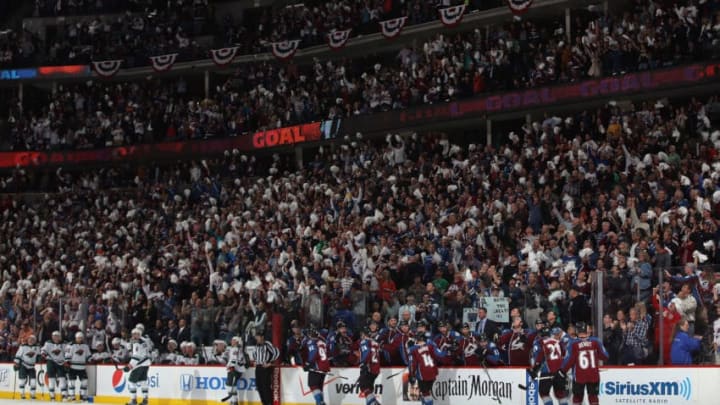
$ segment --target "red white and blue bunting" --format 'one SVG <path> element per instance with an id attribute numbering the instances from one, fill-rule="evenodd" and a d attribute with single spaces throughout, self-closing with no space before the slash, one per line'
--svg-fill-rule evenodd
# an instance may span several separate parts
<path id="1" fill-rule="evenodd" d="M 386 38 L 390 39 L 398 36 L 401 32 L 407 20 L 407 17 L 401 17 L 393 19 L 382 21 L 380 23 L 382 35 Z"/>
<path id="2" fill-rule="evenodd" d="M 331 49 L 335 50 L 340 49 L 345 46 L 350 37 L 351 29 L 340 31 L 335 30 L 328 34 L 328 45 Z"/>
<path id="3" fill-rule="evenodd" d="M 465 12 L 466 6 L 464 3 L 463 5 L 459 5 L 441 9 L 439 9 L 439 13 L 442 24 L 448 27 L 452 27 L 458 25 L 462 20 Z"/>
<path id="4" fill-rule="evenodd" d="M 513 14 L 517 15 L 521 15 L 527 12 L 534 0 L 507 0 L 509 7 Z"/>
<path id="5" fill-rule="evenodd" d="M 156 56 L 151 56 L 150 58 L 152 67 L 154 71 L 158 72 L 162 72 L 170 70 L 174 64 L 178 55 L 176 52 L 172 54 L 168 54 Z"/>
<path id="6" fill-rule="evenodd" d="M 240 47 L 229 47 L 220 49 L 210 50 L 211 59 L 218 66 L 224 66 L 232 62 L 237 55 Z"/>
<path id="7" fill-rule="evenodd" d="M 292 57 L 296 52 L 299 46 L 300 40 L 287 40 L 289 41 L 277 42 L 271 44 L 271 49 L 274 56 L 279 59 L 287 59 Z"/>
<path id="8" fill-rule="evenodd" d="M 93 69 L 99 76 L 104 77 L 111 77 L 115 75 L 119 70 L 122 64 L 123 60 L 107 60 L 105 61 L 93 61 L 92 64 Z"/>

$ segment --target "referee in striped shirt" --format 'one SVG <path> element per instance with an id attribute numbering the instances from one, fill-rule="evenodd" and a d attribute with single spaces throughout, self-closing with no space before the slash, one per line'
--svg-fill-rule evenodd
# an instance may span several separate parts
<path id="1" fill-rule="evenodd" d="M 274 368 L 273 364 L 279 357 L 279 350 L 270 343 L 265 341 L 264 330 L 257 329 L 255 335 L 256 339 L 255 356 L 255 370 L 256 386 L 260 396 L 262 405 L 272 405 L 273 401 L 272 390 L 272 377 Z"/>

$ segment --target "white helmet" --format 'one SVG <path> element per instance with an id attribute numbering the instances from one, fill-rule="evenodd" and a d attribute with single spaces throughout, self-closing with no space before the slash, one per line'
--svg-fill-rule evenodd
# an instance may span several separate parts
<path id="1" fill-rule="evenodd" d="M 240 336 L 233 336 L 231 340 L 231 344 L 233 344 L 237 343 L 238 345 L 242 345 L 242 340 Z"/>
<path id="2" fill-rule="evenodd" d="M 76 340 L 80 340 L 84 339 L 84 334 L 81 332 L 76 332 L 75 337 Z"/>
<path id="3" fill-rule="evenodd" d="M 116 337 L 112 339 L 111 344 L 114 345 L 120 345 L 121 343 L 121 339 L 117 337 Z"/>
<path id="4" fill-rule="evenodd" d="M 133 330 L 132 328 L 131 334 L 134 338 L 137 334 L 138 339 L 142 334 L 142 331 L 138 328 L 134 328 Z"/>
<path id="5" fill-rule="evenodd" d="M 35 335 L 30 335 L 27 340 L 29 346 L 30 345 L 34 345 L 37 341 L 37 339 Z"/>
<path id="6" fill-rule="evenodd" d="M 143 334 L 145 330 L 145 328 L 143 324 L 142 323 L 138 323 L 135 327 L 135 329 L 137 329 L 141 331 L 141 334 Z"/>

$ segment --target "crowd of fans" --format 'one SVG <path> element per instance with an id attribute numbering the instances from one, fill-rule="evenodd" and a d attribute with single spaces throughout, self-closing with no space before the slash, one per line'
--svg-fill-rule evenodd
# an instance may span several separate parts
<path id="1" fill-rule="evenodd" d="M 689 323 L 682 333 L 708 335 L 717 312 L 719 286 L 715 279 L 720 208 L 720 131 L 711 113 L 717 100 L 671 103 L 665 100 L 631 106 L 610 104 L 597 110 L 566 117 L 549 117 L 511 132 L 502 146 L 456 145 L 443 136 L 389 136 L 378 144 L 356 135 L 346 138 L 333 154 L 322 149 L 300 169 L 294 169 L 288 158 L 276 155 L 265 161 L 230 150 L 219 159 L 138 169 L 132 175 L 115 168 L 93 173 L 72 174 L 59 170 L 48 184 L 57 184 L 56 192 L 34 200 L 4 196 L 0 208 L 0 261 L 2 268 L 0 331 L 5 352 L 10 354 L 22 339 L 35 331 L 43 342 L 52 330 L 61 328 L 64 336 L 99 325 L 111 337 L 122 337 L 138 322 L 160 335 L 159 347 L 167 347 L 161 338 L 171 323 L 189 328 L 177 342 L 192 341 L 199 347 L 259 328 L 270 331 L 274 313 L 283 313 L 286 331 L 294 319 L 301 325 L 336 326 L 341 319 L 352 332 L 372 321 L 381 329 L 406 320 L 410 329 L 422 318 L 433 332 L 441 321 L 462 331 L 463 308 L 478 308 L 482 296 L 506 296 L 516 320 L 512 325 L 518 336 L 529 334 L 538 319 L 572 333 L 571 324 L 590 321 L 591 271 L 606 272 L 606 335 L 615 363 L 649 362 L 658 351 L 645 343 L 659 322 L 651 306 L 654 302 Z M 19 169 L 0 183 L 5 192 L 22 191 L 34 174 Z M 666 277 L 662 300 L 654 300 L 658 271 Z M 496 333 L 484 333 L 503 349 L 503 325 L 496 325 Z"/>
<path id="2" fill-rule="evenodd" d="M 590 13 L 577 17 L 571 43 L 566 43 L 562 25 L 549 27 L 529 21 L 517 21 L 485 31 L 477 30 L 450 36 L 440 33 L 420 46 L 403 48 L 397 54 L 338 61 L 319 61 L 307 66 L 269 62 L 241 65 L 231 77 L 217 77 L 220 81 L 208 99 L 188 91 L 184 82 L 146 82 L 65 86 L 50 98 L 48 106 L 40 111 L 15 112 L 11 117 L 14 149 L 50 149 L 99 147 L 142 142 L 238 135 L 264 128 L 273 128 L 318 120 L 359 115 L 449 101 L 493 91 L 524 88 L 662 67 L 714 56 L 720 48 L 717 37 L 720 26 L 714 25 L 713 9 L 710 5 L 661 8 L 656 3 L 639 1 L 632 13 L 607 19 Z"/>

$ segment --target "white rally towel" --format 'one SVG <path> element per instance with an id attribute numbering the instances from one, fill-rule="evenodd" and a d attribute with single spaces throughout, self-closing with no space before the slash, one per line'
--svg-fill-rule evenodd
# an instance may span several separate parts
<path id="1" fill-rule="evenodd" d="M 513 14 L 517 15 L 521 15 L 527 12 L 531 6 L 534 0 L 507 0 L 509 7 Z"/>
<path id="2" fill-rule="evenodd" d="M 174 64 L 178 55 L 177 53 L 168 54 L 155 56 L 150 56 L 151 66 L 155 72 L 162 72 L 170 70 Z"/>
<path id="3" fill-rule="evenodd" d="M 458 25 L 462 21 L 467 5 L 463 4 L 450 7 L 439 9 L 440 19 L 443 25 L 448 27 L 452 27 Z"/>
<path id="4" fill-rule="evenodd" d="M 390 39 L 398 36 L 401 32 L 407 20 L 407 17 L 401 17 L 393 19 L 379 22 L 381 29 L 382 35 L 386 38 Z"/>
<path id="5" fill-rule="evenodd" d="M 105 61 L 93 61 L 92 64 L 93 69 L 99 76 L 104 77 L 111 77 L 115 75 L 119 71 L 122 64 L 123 60 L 107 60 Z"/>
<path id="6" fill-rule="evenodd" d="M 287 40 L 289 41 L 275 42 L 271 44 L 271 49 L 274 56 L 279 59 L 287 59 L 292 57 L 295 53 L 299 47 L 300 40 Z"/>
<path id="7" fill-rule="evenodd" d="M 350 38 L 351 28 L 346 30 L 334 30 L 328 34 L 328 45 L 331 49 L 335 50 L 343 48 L 349 39 Z"/>
<path id="8" fill-rule="evenodd" d="M 210 50 L 210 56 L 214 63 L 218 66 L 223 66 L 228 64 L 232 62 L 237 55 L 240 47 L 225 47 L 227 48 L 216 49 Z"/>

